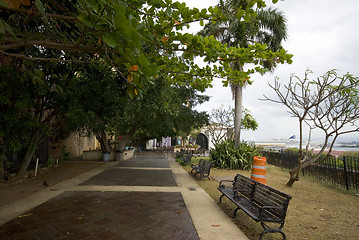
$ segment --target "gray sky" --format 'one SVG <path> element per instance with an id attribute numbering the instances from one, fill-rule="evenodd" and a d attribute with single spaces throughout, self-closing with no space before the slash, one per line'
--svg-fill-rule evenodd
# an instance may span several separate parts
<path id="1" fill-rule="evenodd" d="M 255 83 L 245 88 L 243 96 L 243 106 L 249 109 L 259 124 L 259 128 L 256 132 L 248 131 L 242 131 L 243 140 L 260 140 L 287 139 L 293 135 L 299 135 L 297 119 L 291 117 L 284 106 L 270 102 L 260 101 L 264 94 L 275 97 L 274 91 L 268 87 L 268 82 L 273 82 L 277 75 L 283 84 L 287 83 L 292 73 L 302 77 L 306 69 L 310 69 L 314 72 L 312 76 L 317 77 L 332 69 L 338 69 L 340 75 L 348 72 L 359 77 L 359 0 L 338 1 L 330 0 L 305 0 L 297 1 L 287 0 L 279 2 L 273 6 L 282 11 L 287 18 L 288 34 L 288 39 L 283 45 L 288 52 L 294 55 L 292 64 L 280 65 L 273 73 L 262 76 L 258 75 L 251 76 Z M 226 108 L 234 106 L 230 89 L 223 87 L 221 81 L 217 80 L 213 83 L 214 87 L 205 91 L 206 95 L 212 96 L 209 102 L 196 108 L 201 111 L 209 111 L 222 105 Z M 212 0 L 198 0 L 194 1 L 184 0 L 189 7 L 205 8 L 211 5 L 216 5 L 218 1 Z M 341 137 L 338 141 L 359 141 L 359 133 Z M 321 134 L 314 132 L 312 140 L 320 140 Z M 271 0 L 266 0 L 267 6 L 271 6 Z"/>

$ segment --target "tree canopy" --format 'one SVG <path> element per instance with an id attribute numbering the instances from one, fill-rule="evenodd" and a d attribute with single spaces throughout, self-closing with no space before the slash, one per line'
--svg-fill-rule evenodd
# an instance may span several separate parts
<path id="1" fill-rule="evenodd" d="M 229 17 L 217 21 L 207 23 L 199 34 L 203 36 L 213 36 L 224 44 L 233 47 L 238 47 L 244 49 L 251 48 L 253 44 L 259 43 L 267 47 L 267 51 L 271 51 L 284 54 L 285 50 L 281 47 L 281 42 L 286 39 L 287 35 L 286 20 L 282 12 L 276 10 L 271 8 L 259 8 L 250 10 L 253 15 L 250 19 L 245 15 L 244 17 L 245 21 L 241 21 L 241 17 L 244 13 L 243 7 L 249 4 L 245 1 L 221 0 L 218 4 L 219 9 Z M 235 121 L 234 130 L 235 146 L 239 148 L 240 140 L 240 136 L 242 121 L 242 109 L 243 87 L 253 82 L 248 78 L 243 78 L 239 82 L 236 77 L 230 75 L 228 80 L 224 85 L 230 84 L 235 102 Z M 262 56 L 259 61 L 254 62 L 259 65 L 255 68 L 261 73 L 271 70 L 275 67 L 277 63 L 283 63 L 283 61 L 273 61 Z M 230 63 L 233 72 L 241 73 L 243 76 L 247 76 L 245 67 L 249 62 L 243 61 L 241 58 L 237 59 L 233 58 Z"/>
<path id="2" fill-rule="evenodd" d="M 191 104 L 197 91 L 202 91 L 211 86 L 211 82 L 214 77 L 223 77 L 225 85 L 228 78 L 237 83 L 249 78 L 250 73 L 266 71 L 261 63 L 265 61 L 276 62 L 291 62 L 291 55 L 284 51 L 272 52 L 266 44 L 254 43 L 245 48 L 229 46 L 221 43 L 212 36 L 206 37 L 185 33 L 181 30 L 189 27 L 192 22 L 200 22 L 201 26 L 207 21 L 214 22 L 228 17 L 216 6 L 205 9 L 188 8 L 185 4 L 168 0 L 116 0 L 79 0 L 75 1 L 63 0 L 0 0 L 0 64 L 2 76 L 9 77 L 2 83 L 0 103 L 3 114 L 1 120 L 3 124 L 0 133 L 0 154 L 18 152 L 24 159 L 20 175 L 23 174 L 36 148 L 44 138 L 60 134 L 66 134 L 72 129 L 87 127 L 96 132 L 103 132 L 116 117 L 118 101 L 131 101 L 140 98 L 145 101 L 151 89 L 161 86 L 161 80 L 173 88 L 174 100 L 179 101 L 181 109 L 167 109 L 172 117 L 182 118 L 181 125 L 168 126 L 168 129 L 180 129 L 186 133 L 190 127 L 188 119 L 197 120 L 203 119 L 203 115 L 192 112 L 185 105 Z M 237 17 L 242 21 L 250 21 L 256 14 L 252 9 L 265 7 L 264 0 L 243 0 Z M 236 71 L 231 68 L 229 63 L 234 60 L 254 64 L 246 71 Z M 198 55 L 208 64 L 203 67 L 196 65 L 193 60 Z M 187 98 L 185 104 L 179 96 L 182 90 Z M 79 97 L 86 95 L 92 97 L 81 102 Z M 10 84 L 11 79 L 17 83 Z"/>
<path id="3" fill-rule="evenodd" d="M 144 82 L 153 82 L 160 74 L 177 83 L 189 84 L 193 87 L 202 90 L 209 86 L 212 78 L 230 76 L 236 82 L 247 78 L 250 73 L 264 70 L 259 63 L 265 60 L 283 62 L 290 61 L 291 55 L 284 51 L 278 52 L 271 52 L 267 45 L 254 43 L 245 48 L 223 45 L 212 36 L 204 37 L 181 32 L 183 28 L 188 27 L 191 22 L 199 22 L 203 25 L 206 20 L 213 21 L 222 20 L 227 18 L 218 7 L 212 7 L 200 10 L 195 8 L 190 9 L 183 3 L 158 0 L 145 1 L 141 0 L 114 1 L 104 0 L 52 1 L 30 0 L 20 1 L 0 0 L 0 8 L 2 17 L 0 21 L 0 28 L 1 38 L 0 53 L 6 56 L 28 59 L 38 59 L 59 61 L 82 62 L 94 61 L 99 62 L 104 61 L 116 68 L 128 85 L 129 93 L 136 95 L 140 90 Z M 257 14 L 253 11 L 254 7 L 260 8 L 265 6 L 265 2 L 261 0 L 243 0 L 237 17 L 242 20 L 248 21 Z M 40 51 L 44 48 L 56 49 L 61 51 L 61 57 L 36 57 L 26 52 L 26 48 L 34 48 Z M 233 59 L 237 59 L 244 63 L 254 63 L 255 67 L 245 72 L 234 71 L 228 66 Z M 194 56 L 202 56 L 205 62 L 218 64 L 200 67 L 192 62 Z"/>

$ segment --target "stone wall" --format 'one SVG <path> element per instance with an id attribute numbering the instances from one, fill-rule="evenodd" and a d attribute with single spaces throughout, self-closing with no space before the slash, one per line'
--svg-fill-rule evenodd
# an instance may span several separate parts
<path id="1" fill-rule="evenodd" d="M 65 151 L 70 153 L 72 159 L 73 158 L 80 158 L 82 154 L 83 151 L 90 150 L 95 150 L 100 147 L 96 139 L 93 135 L 89 136 L 83 134 L 73 133 L 68 137 L 68 138 L 63 141 L 59 143 L 51 143 L 50 152 L 50 156 L 55 159 L 57 159 L 61 157 L 62 153 L 62 149 L 65 148 Z"/>

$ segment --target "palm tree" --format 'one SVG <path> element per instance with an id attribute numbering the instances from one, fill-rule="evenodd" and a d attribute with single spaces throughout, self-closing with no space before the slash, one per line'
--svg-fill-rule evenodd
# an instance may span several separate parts
<path id="1" fill-rule="evenodd" d="M 281 42 L 287 38 L 286 19 L 282 12 L 275 9 L 269 8 L 257 11 L 257 16 L 248 22 L 239 21 L 236 16 L 239 8 L 243 5 L 242 1 L 228 0 L 220 0 L 218 6 L 228 17 L 228 21 L 218 21 L 215 23 L 209 22 L 211 23 L 206 24 L 203 30 L 199 32 L 200 35 L 207 36 L 213 35 L 213 36 L 224 44 L 226 43 L 229 47 L 247 47 L 251 44 L 258 42 L 262 44 L 265 44 L 274 52 L 282 49 Z M 245 82 L 235 84 L 230 80 L 234 101 L 235 99 L 235 146 L 238 148 L 240 141 L 240 136 L 242 113 L 242 93 Z M 231 62 L 232 69 L 235 70 L 242 71 L 244 66 L 239 61 Z M 263 66 L 271 71 L 275 68 L 276 64 L 265 60 Z"/>

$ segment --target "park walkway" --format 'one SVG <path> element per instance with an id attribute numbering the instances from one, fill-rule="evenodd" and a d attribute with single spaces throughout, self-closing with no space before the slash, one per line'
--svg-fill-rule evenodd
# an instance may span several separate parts
<path id="1" fill-rule="evenodd" d="M 0 240 L 7 239 L 80 239 L 84 240 L 97 239 L 174 239 L 192 240 L 199 239 L 240 239 L 247 239 L 231 220 L 216 204 L 196 182 L 170 155 L 148 154 L 137 154 L 130 160 L 119 162 L 109 162 L 76 177 L 45 189 L 13 203 L 0 208 Z"/>

